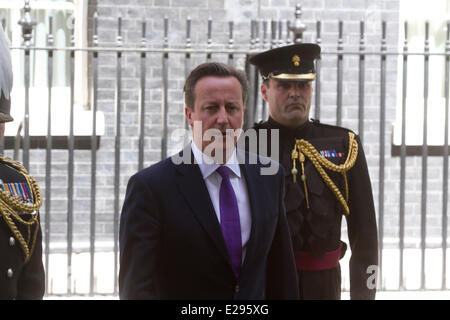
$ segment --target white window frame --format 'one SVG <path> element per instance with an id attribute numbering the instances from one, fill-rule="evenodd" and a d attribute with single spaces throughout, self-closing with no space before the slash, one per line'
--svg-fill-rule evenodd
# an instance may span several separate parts
<path id="1" fill-rule="evenodd" d="M 399 52 L 403 52 L 405 35 L 404 30 L 404 21 L 408 21 L 408 52 L 424 52 L 425 34 L 425 24 L 427 20 L 430 24 L 429 37 L 429 44 L 430 52 L 445 52 L 446 28 L 447 22 L 450 18 L 450 0 L 435 0 L 431 1 L 421 0 L 400 0 L 399 7 Z M 407 146 L 419 146 L 423 145 L 424 91 L 424 55 L 415 56 L 411 55 L 408 58 L 406 109 L 406 127 L 405 142 Z M 445 56 L 430 56 L 429 60 L 428 93 L 428 99 L 427 103 L 428 109 L 427 141 L 429 146 L 443 146 L 445 129 Z M 402 141 L 402 122 L 403 58 L 400 54 L 398 61 L 397 94 L 396 120 L 393 124 L 393 146 L 400 146 Z M 436 39 L 435 34 L 441 35 Z"/>
<path id="2" fill-rule="evenodd" d="M 74 136 L 90 136 L 92 132 L 92 114 L 89 102 L 88 73 L 88 52 L 84 51 L 75 52 L 74 71 Z M 68 16 L 75 19 L 74 32 L 75 48 L 86 48 L 88 44 L 87 36 L 88 22 L 87 16 L 88 12 L 88 0 L 59 1 L 37 0 L 30 0 L 31 16 L 38 10 L 59 10 L 66 11 Z M 24 70 L 22 50 L 12 50 L 12 56 L 14 83 L 12 93 L 12 103 L 11 114 L 15 120 L 7 125 L 5 131 L 5 136 L 16 136 L 19 126 L 24 115 L 24 91 L 23 80 Z M 29 130 L 30 136 L 47 136 L 48 87 L 46 81 L 44 83 L 30 84 L 30 126 Z M 70 88 L 70 82 L 64 87 L 52 86 L 52 136 L 67 136 L 69 132 Z M 22 16 L 24 1 L 0 0 L 0 9 L 14 9 L 11 18 L 12 29 L 11 46 L 16 48 L 23 45 L 21 26 L 15 24 Z M 97 112 L 97 122 L 96 131 L 97 135 L 104 135 L 104 116 L 102 112 Z M 48 46 L 40 41 L 39 46 Z M 45 56 L 48 51 L 42 51 Z M 67 18 L 68 25 L 71 19 Z M 33 33 L 37 32 L 35 26 Z M 65 35 L 70 38 L 70 33 Z M 56 59 L 56 52 L 53 58 Z"/>

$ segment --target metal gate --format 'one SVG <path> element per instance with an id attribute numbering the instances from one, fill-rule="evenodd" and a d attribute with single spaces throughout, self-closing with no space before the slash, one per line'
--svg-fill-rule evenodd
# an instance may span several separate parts
<path id="1" fill-rule="evenodd" d="M 26 6 L 21 24 L 24 42 L 22 47 L 13 47 L 12 52 L 22 57 L 24 74 L 14 76 L 24 78 L 24 117 L 17 136 L 4 142 L 4 152 L 21 160 L 34 176 L 39 171 L 38 180 L 45 193 L 41 215 L 44 237 L 44 261 L 47 272 L 47 295 L 117 295 L 118 253 L 118 230 L 121 202 L 127 179 L 132 173 L 171 154 L 169 149 L 176 149 L 183 144 L 173 144 L 173 132 L 178 128 L 187 129 L 186 122 L 171 107 L 175 102 L 170 95 L 172 79 L 171 66 L 176 65 L 184 70 L 185 77 L 196 63 L 216 59 L 245 68 L 250 82 L 251 94 L 246 110 L 245 127 L 267 117 L 267 107 L 259 95 L 259 77 L 255 68 L 246 62 L 250 54 L 274 47 L 301 41 L 306 29 L 301 20 L 301 9 L 297 6 L 294 21 L 251 21 L 248 26 L 249 36 L 247 44 L 236 44 L 234 40 L 234 22 L 228 22 L 228 43 L 214 43 L 211 34 L 213 20 L 207 22 L 207 42 L 203 44 L 191 43 L 191 19 L 186 19 L 185 43 L 169 43 L 168 17 L 164 18 L 163 42 L 150 44 L 146 30 L 146 21 L 142 21 L 141 42 L 133 45 L 124 45 L 122 38 L 122 17 L 117 17 L 116 46 L 102 45 L 99 41 L 97 13 L 93 17 L 92 47 L 75 47 L 73 33 L 70 47 L 55 47 L 53 41 L 52 19 L 48 21 L 47 46 L 37 47 L 31 43 L 33 28 L 30 7 Z M 422 52 L 409 51 L 406 22 L 402 50 L 387 45 L 389 23 L 381 20 L 378 44 L 366 42 L 365 23 L 361 20 L 359 42 L 345 46 L 344 22 L 339 20 L 337 44 L 321 43 L 322 21 L 317 21 L 316 30 L 310 31 L 315 42 L 323 47 L 322 56 L 317 62 L 317 77 L 315 83 L 315 98 L 311 116 L 324 122 L 347 126 L 359 134 L 366 150 L 376 203 L 380 253 L 379 290 L 402 290 L 447 289 L 448 171 L 448 118 L 450 55 L 450 23 L 448 25 L 444 52 L 430 52 L 428 24 Z M 67 52 L 69 59 L 70 89 L 69 128 L 63 142 L 57 140 L 52 131 L 52 108 L 58 107 L 58 102 L 50 98 L 42 112 L 47 115 L 47 133 L 40 144 L 29 132 L 30 122 L 38 120 L 30 117 L 30 54 L 39 51 L 47 54 L 47 88 L 49 98 L 52 93 L 54 53 Z M 423 143 L 415 148 L 407 144 L 407 95 L 409 62 L 412 56 L 423 60 Z M 437 147 L 428 145 L 429 59 L 442 59 L 445 64 L 445 75 L 443 81 L 445 103 L 443 143 Z M 89 54 L 89 73 L 92 134 L 84 139 L 84 148 L 75 132 L 74 118 L 75 55 L 81 52 Z M 401 85 L 401 93 L 395 97 L 401 106 L 400 143 L 396 144 L 388 139 L 393 133 L 388 124 L 395 119 L 385 112 L 393 109 L 386 101 L 393 97 L 387 93 L 393 82 Z M 107 89 L 114 104 L 113 112 L 108 112 L 110 121 L 103 135 L 98 134 L 97 128 L 102 89 Z M 74 216 L 78 215 L 76 205 L 82 202 L 86 231 L 77 237 L 88 239 L 88 247 L 81 249 L 75 248 Z M 100 276 L 107 271 L 95 269 L 103 251 L 110 255 L 108 289 L 100 289 Z M 406 257 L 408 250 L 417 250 L 416 285 L 408 286 L 406 271 L 412 268 L 411 259 Z M 102 176 L 113 191 L 100 197 L 97 192 L 106 182 L 99 179 L 99 169 L 104 165 L 97 160 L 103 151 L 106 156 L 107 174 Z M 86 283 L 83 287 L 74 275 L 76 267 L 73 258 L 83 253 L 88 256 L 80 265 L 85 269 Z M 133 59 L 136 72 L 131 76 L 137 85 L 132 88 L 123 88 L 124 78 L 131 78 L 124 66 L 125 59 Z M 89 171 L 89 178 L 84 182 L 89 194 L 78 195 L 77 172 Z M 65 288 L 58 291 L 51 275 L 59 271 L 61 264 L 64 268 Z M 438 250 L 439 264 L 426 269 L 428 249 Z M 104 58 L 114 62 L 114 68 L 109 70 L 112 77 L 106 82 L 99 70 L 104 67 Z M 439 212 L 426 210 L 430 204 L 427 196 L 430 192 L 440 200 Z M 123 94 L 129 91 L 137 95 L 137 109 L 124 110 L 130 99 Z M 53 219 L 52 203 L 60 201 L 65 208 L 57 220 Z M 55 171 L 68 177 L 63 186 L 53 189 Z M 156 75 L 147 73 L 150 61 L 160 61 L 161 73 Z M 159 92 L 161 109 L 153 108 L 148 95 Z M 436 224 L 433 235 L 440 241 L 427 243 L 428 224 Z M 410 181 L 421 188 L 415 192 L 421 196 L 408 199 Z M 432 273 L 439 276 L 439 285 L 428 286 L 426 279 Z M 419 166 L 422 174 L 412 180 L 406 175 Z M 59 265 L 50 261 L 52 255 L 62 254 Z M 99 231 L 98 222 L 101 218 L 108 231 Z M 133 123 L 135 130 L 122 131 L 129 122 Z M 160 86 L 147 87 L 149 78 L 157 82 Z M 54 236 L 55 230 L 65 235 L 65 240 Z M 431 191 L 428 184 L 430 171 L 433 173 Z M 348 281 L 344 274 L 343 288 L 348 290 Z M 351 79 L 347 74 L 350 62 L 353 72 Z M 105 250 L 99 247 L 100 239 L 106 243 Z M 389 250 L 395 250 L 393 268 L 391 255 Z M 154 158 L 146 160 L 150 149 Z M 407 222 L 410 216 L 414 217 L 412 225 Z M 132 148 L 125 146 L 130 141 L 134 142 Z M 388 63 L 398 66 L 392 71 Z M 368 75 L 375 75 L 371 81 L 367 80 Z M 353 93 L 351 104 L 346 100 Z M 408 208 L 413 208 L 418 214 L 411 213 Z M 346 87 L 346 81 L 352 84 L 350 89 Z M 350 106 L 356 111 L 349 115 Z M 436 235 L 435 228 L 440 229 L 440 235 Z M 100 217 L 99 212 L 110 212 Z M 55 163 L 56 159 L 65 159 Z"/>

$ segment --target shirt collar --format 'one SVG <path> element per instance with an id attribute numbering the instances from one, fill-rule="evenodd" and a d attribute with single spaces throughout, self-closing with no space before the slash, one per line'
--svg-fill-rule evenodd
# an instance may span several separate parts
<path id="1" fill-rule="evenodd" d="M 200 150 L 192 140 L 191 143 L 191 148 L 193 152 L 196 162 L 199 167 L 203 177 L 203 179 L 207 179 L 212 173 L 216 171 L 220 164 L 215 163 L 214 160 Z M 241 173 L 239 164 L 237 159 L 236 148 L 235 146 L 232 156 L 228 160 L 225 165 L 239 178 L 241 177 Z"/>

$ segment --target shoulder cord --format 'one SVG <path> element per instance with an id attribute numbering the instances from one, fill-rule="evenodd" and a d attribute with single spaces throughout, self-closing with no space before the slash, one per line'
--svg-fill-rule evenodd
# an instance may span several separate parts
<path id="1" fill-rule="evenodd" d="M 36 180 L 28 174 L 27 170 L 18 162 L 4 157 L 0 157 L 1 161 L 19 171 L 25 178 L 30 189 L 31 197 L 31 203 L 25 203 L 11 196 L 10 193 L 0 189 L 0 211 L 6 223 L 15 237 L 19 242 L 25 256 L 25 263 L 29 261 L 34 249 L 39 228 L 39 223 L 38 218 L 39 210 L 42 204 L 41 192 Z M 18 229 L 12 217 L 18 222 L 26 226 L 27 226 L 28 235 L 26 241 Z M 34 213 L 29 221 L 23 220 L 18 213 Z M 31 228 L 35 224 L 36 226 L 31 240 Z"/>
<path id="2" fill-rule="evenodd" d="M 346 160 L 343 164 L 337 165 L 328 160 L 324 157 L 307 141 L 303 139 L 297 139 L 292 152 L 293 168 L 291 171 L 294 183 L 296 182 L 296 176 L 298 172 L 296 168 L 296 159 L 298 159 L 301 165 L 302 170 L 302 174 L 301 178 L 303 182 L 305 191 L 305 195 L 307 203 L 307 207 L 309 208 L 309 201 L 306 181 L 306 177 L 304 169 L 305 156 L 310 159 L 313 164 L 325 182 L 334 194 L 337 199 L 342 205 L 344 209 L 344 214 L 349 215 L 348 198 L 349 198 L 348 183 L 346 173 L 348 171 L 353 167 L 357 157 L 358 151 L 358 144 L 355 138 L 355 134 L 349 131 L 349 149 Z M 338 188 L 328 175 L 324 169 L 324 167 L 329 170 L 336 172 L 341 173 L 344 179 L 345 185 L 345 199 Z"/>

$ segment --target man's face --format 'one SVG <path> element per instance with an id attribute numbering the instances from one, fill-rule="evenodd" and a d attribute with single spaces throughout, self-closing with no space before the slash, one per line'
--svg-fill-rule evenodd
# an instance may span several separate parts
<path id="1" fill-rule="evenodd" d="M 289 81 L 280 81 L 272 79 L 268 79 L 269 82 L 261 84 L 261 92 L 264 99 L 269 105 L 269 113 L 272 118 L 279 123 L 288 127 L 297 127 L 304 123 L 308 120 L 310 110 L 312 94 L 312 89 L 311 82 Z"/>
<path id="2" fill-rule="evenodd" d="M 205 152 L 205 148 L 212 143 L 215 143 L 207 149 L 220 148 L 224 151 L 232 151 L 237 141 L 237 136 L 233 133 L 238 129 L 242 129 L 243 124 L 244 108 L 242 93 L 242 88 L 240 82 L 234 77 L 205 76 L 198 81 L 195 86 L 195 101 L 193 111 L 188 107 L 185 108 L 185 113 L 189 123 L 193 130 L 193 135 L 194 141 L 199 149 Z M 223 153 L 227 160 L 230 153 Z M 201 130 L 198 128 L 199 122 L 201 122 Z M 228 131 L 228 140 L 227 137 L 227 129 Z M 212 154 L 213 158 L 216 155 Z"/>

